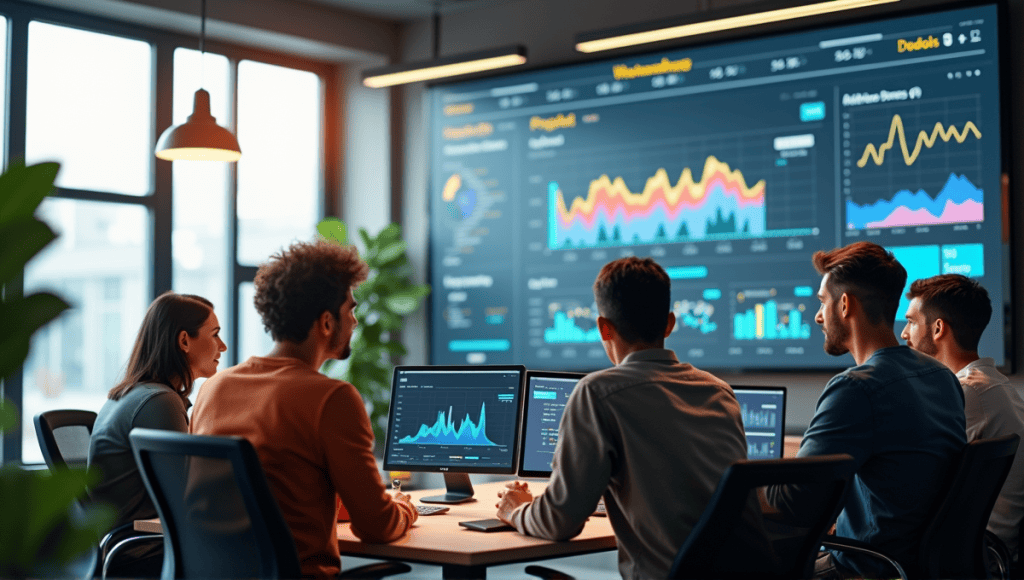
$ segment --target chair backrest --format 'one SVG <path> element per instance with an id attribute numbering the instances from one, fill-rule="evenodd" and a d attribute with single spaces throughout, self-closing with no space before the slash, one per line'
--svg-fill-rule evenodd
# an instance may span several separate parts
<path id="1" fill-rule="evenodd" d="M 984 534 L 993 507 L 1012 464 L 1020 439 L 1015 433 L 997 438 L 977 440 L 967 444 L 961 453 L 942 500 L 922 534 L 918 566 L 923 578 L 988 578 L 988 558 L 984 545 Z"/>
<path id="2" fill-rule="evenodd" d="M 49 468 L 60 467 L 86 468 L 91 435 L 97 413 L 85 410 L 52 410 L 35 415 L 34 421 L 37 437 L 44 460 Z"/>
<path id="3" fill-rule="evenodd" d="M 194 578 L 296 578 L 300 576 L 300 566 L 292 534 L 282 515 L 253 446 L 244 438 L 201 436 L 168 431 L 136 428 L 129 435 L 134 455 L 145 484 L 160 517 L 165 537 L 163 580 Z"/>
<path id="4" fill-rule="evenodd" d="M 791 579 L 812 577 L 815 558 L 819 550 L 821 539 L 840 511 L 848 483 L 854 472 L 855 464 L 851 456 L 843 454 L 814 457 L 760 461 L 739 461 L 730 466 L 723 475 L 706 509 L 678 553 L 669 574 L 670 578 L 768 578 Z M 803 505 L 806 514 L 815 514 L 806 528 L 793 528 L 795 536 L 766 550 L 750 541 L 751 535 L 743 521 L 752 494 L 762 487 L 777 484 L 795 484 L 809 490 L 807 501 L 817 502 L 815 506 Z"/>

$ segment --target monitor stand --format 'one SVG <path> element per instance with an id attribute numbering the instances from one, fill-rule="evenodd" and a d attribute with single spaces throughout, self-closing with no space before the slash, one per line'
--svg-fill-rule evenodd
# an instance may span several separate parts
<path id="1" fill-rule="evenodd" d="M 443 495 L 419 498 L 421 502 L 432 503 L 452 504 L 466 502 L 472 500 L 474 492 L 468 473 L 451 473 L 445 472 L 444 476 L 447 492 Z"/>

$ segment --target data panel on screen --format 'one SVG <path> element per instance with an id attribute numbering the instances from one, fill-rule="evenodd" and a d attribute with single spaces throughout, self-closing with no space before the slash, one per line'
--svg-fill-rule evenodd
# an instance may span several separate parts
<path id="1" fill-rule="evenodd" d="M 855 24 L 633 56 L 432 88 L 430 231 L 432 301 L 431 361 L 438 364 L 522 363 L 531 368 L 589 371 L 609 364 L 598 333 L 592 283 L 603 263 L 627 255 L 656 258 L 672 278 L 672 305 L 678 323 L 665 342 L 685 359 L 706 367 L 831 368 L 849 365 L 852 359 L 826 356 L 815 320 L 819 278 L 811 263 L 812 252 L 867 239 L 891 249 L 907 269 L 910 279 L 957 272 L 979 280 L 989 291 L 998 314 L 1004 301 L 1001 172 L 1005 155 L 1001 124 L 997 6 L 978 5 L 963 9 L 911 14 Z M 998 315 L 982 338 L 981 352 L 1004 362 L 1003 327 Z M 901 330 L 907 304 L 904 299 L 896 324 Z"/>
<path id="2" fill-rule="evenodd" d="M 384 462 L 387 469 L 418 471 L 445 471 L 469 473 L 514 473 L 520 422 L 522 381 L 525 369 L 516 365 L 482 366 L 397 367 L 393 376 L 391 405 Z"/>

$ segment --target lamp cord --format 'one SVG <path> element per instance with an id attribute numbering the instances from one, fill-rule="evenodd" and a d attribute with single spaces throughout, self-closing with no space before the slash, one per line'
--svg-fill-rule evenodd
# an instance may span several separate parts
<path id="1" fill-rule="evenodd" d="M 205 88 L 205 39 L 206 17 L 206 0 L 201 0 L 201 30 L 199 47 L 200 55 L 200 67 L 201 73 L 200 88 Z"/>
<path id="2" fill-rule="evenodd" d="M 433 21 L 433 60 L 438 59 L 440 48 L 440 12 L 441 0 L 437 0 L 434 2 Z"/>

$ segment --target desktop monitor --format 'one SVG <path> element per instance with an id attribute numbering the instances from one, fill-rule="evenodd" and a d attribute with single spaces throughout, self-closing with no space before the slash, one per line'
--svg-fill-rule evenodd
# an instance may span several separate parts
<path id="1" fill-rule="evenodd" d="M 456 503 L 472 499 L 473 490 L 468 473 L 515 474 L 525 368 L 520 365 L 477 365 L 473 366 L 397 366 L 393 375 L 384 464 L 384 470 L 444 472 L 447 494 L 423 498 L 423 502 Z"/>
<path id="2" fill-rule="evenodd" d="M 551 475 L 554 450 L 558 440 L 560 423 L 567 400 L 579 381 L 586 374 L 542 371 L 527 371 L 523 424 L 523 435 L 520 442 L 518 474 L 523 477 L 547 477 Z"/>
<path id="3" fill-rule="evenodd" d="M 733 390 L 740 407 L 747 443 L 747 458 L 753 460 L 782 459 L 785 419 L 786 387 L 733 386 Z"/>

